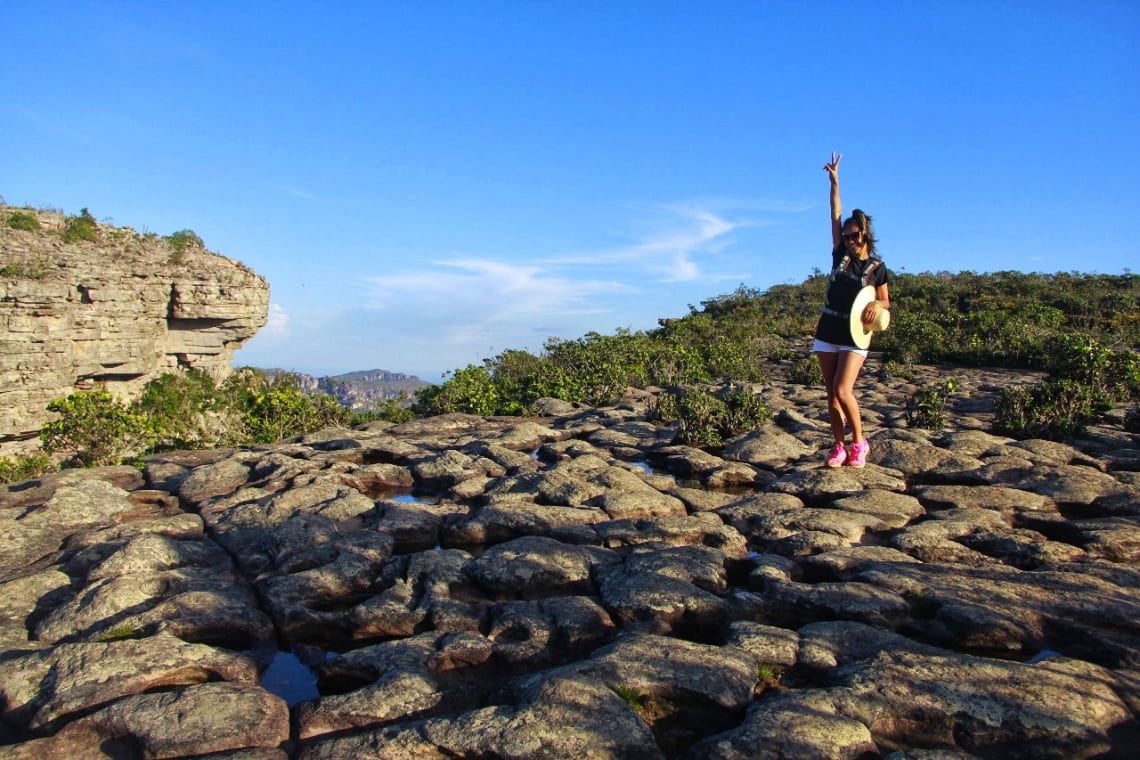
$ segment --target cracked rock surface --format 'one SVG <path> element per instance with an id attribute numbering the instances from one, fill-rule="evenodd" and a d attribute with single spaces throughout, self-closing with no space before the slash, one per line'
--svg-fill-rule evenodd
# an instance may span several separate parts
<path id="1" fill-rule="evenodd" d="M 542 417 L 528 420 L 449 415 L 397 425 L 373 423 L 255 449 L 157 454 L 141 473 L 127 466 L 63 472 L 0 489 L 0 758 L 606 758 L 1126 758 L 1140 745 L 1140 441 L 1112 425 L 1092 428 L 1087 439 L 1066 442 L 1016 441 L 986 432 L 997 389 L 1029 378 L 1014 372 L 954 369 L 960 385 L 943 431 L 909 429 L 903 412 L 913 384 L 863 377 L 859 391 L 872 449 L 865 469 L 823 467 L 830 441 L 821 390 L 778 382 L 754 387 L 774 411 L 772 423 L 709 451 L 676 444 L 674 428 L 651 425 L 644 393 L 604 410 L 545 401 Z"/>

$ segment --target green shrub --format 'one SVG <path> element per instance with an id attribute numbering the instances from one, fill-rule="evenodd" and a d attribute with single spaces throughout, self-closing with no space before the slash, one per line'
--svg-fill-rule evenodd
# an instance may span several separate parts
<path id="1" fill-rule="evenodd" d="M 782 344 L 773 348 L 769 354 L 769 360 L 774 362 L 779 361 L 793 361 L 797 359 L 798 355 L 794 349 L 788 346 Z"/>
<path id="2" fill-rule="evenodd" d="M 888 359 L 881 364 L 879 371 L 879 376 L 883 383 L 893 378 L 907 380 L 913 380 L 915 376 L 915 372 L 913 367 L 907 364 L 892 359 Z"/>
<path id="3" fill-rule="evenodd" d="M 346 426 L 352 422 L 352 412 L 328 395 L 307 396 L 298 388 L 295 375 L 283 374 L 254 392 L 244 396 L 244 403 L 239 406 L 245 435 L 250 442 L 262 444 L 275 442 L 287 438 L 307 434 L 328 426 Z"/>
<path id="4" fill-rule="evenodd" d="M 808 386 L 824 387 L 825 382 L 818 359 L 813 356 L 806 356 L 796 360 L 788 372 L 788 382 Z"/>
<path id="5" fill-rule="evenodd" d="M 182 251 L 189 249 L 205 249 L 205 244 L 201 237 L 192 230 L 187 229 L 174 232 L 163 239 L 175 250 Z"/>
<path id="6" fill-rule="evenodd" d="M 957 389 L 957 381 L 951 378 L 941 383 L 932 383 L 921 386 L 907 399 L 906 418 L 910 427 L 938 430 L 946 425 L 946 415 L 944 411 L 945 400 Z"/>
<path id="7" fill-rule="evenodd" d="M 29 212 L 21 211 L 15 211 L 10 214 L 5 224 L 10 228 L 27 231 L 35 231 L 40 229 L 41 225 L 37 216 Z"/>
<path id="8" fill-rule="evenodd" d="M 583 401 L 596 407 L 614 403 L 623 396 L 628 386 L 643 387 L 647 382 L 646 368 L 649 356 L 648 339 L 642 334 L 633 334 L 626 330 L 619 330 L 614 336 L 608 336 L 593 332 L 574 340 L 549 339 L 544 347 L 551 361 L 563 369 L 581 390 L 579 398 L 564 399 L 570 401 Z"/>
<path id="9" fill-rule="evenodd" d="M 161 450 L 206 447 L 217 443 L 208 430 L 207 415 L 220 406 L 217 386 L 212 377 L 204 371 L 193 368 L 181 373 L 166 373 L 148 382 L 135 404 L 138 410 L 145 415 L 149 422 L 153 450 Z"/>
<path id="10" fill-rule="evenodd" d="M 402 394 L 401 399 L 389 399 L 383 402 L 375 412 L 374 415 L 376 419 L 381 419 L 398 424 L 414 419 L 414 413 L 408 404 L 408 400 L 406 394 Z"/>
<path id="11" fill-rule="evenodd" d="M 198 250 L 204 250 L 205 244 L 201 237 L 191 230 L 187 229 L 177 231 L 163 238 L 171 248 L 170 261 L 176 264 L 181 263 L 185 256 L 186 251 L 193 249 Z"/>
<path id="12" fill-rule="evenodd" d="M 440 385 L 426 387 L 417 392 L 414 408 L 418 413 L 430 415 L 450 413 L 465 413 L 484 416 L 494 415 L 500 402 L 500 396 L 491 375 L 486 368 L 468 364 L 466 368 L 453 371 L 450 378 Z"/>
<path id="13" fill-rule="evenodd" d="M 50 454 L 58 451 L 71 453 L 75 463 L 81 466 L 98 466 L 118 463 L 127 455 L 146 450 L 149 446 L 148 438 L 149 426 L 146 417 L 104 390 L 75 393 L 67 397 L 54 400 L 48 404 L 47 410 L 61 415 L 57 420 L 50 422 L 41 429 L 40 436 L 43 449 Z"/>
<path id="14" fill-rule="evenodd" d="M 67 216 L 62 234 L 64 241 L 69 242 L 85 241 L 96 242 L 98 235 L 98 224 L 87 208 L 83 208 L 78 216 Z"/>
<path id="15" fill-rule="evenodd" d="M 0 457 L 0 483 L 15 483 L 37 478 L 56 469 L 54 464 L 49 456 L 45 454 L 31 454 L 13 457 Z"/>
<path id="16" fill-rule="evenodd" d="M 1058 441 L 1085 435 L 1088 425 L 1099 419 L 1111 406 L 1111 397 L 1104 391 L 1087 384 L 1064 378 L 1050 378 L 1031 386 L 1003 389 L 998 400 L 994 426 L 995 432 L 1017 438 L 1041 438 Z"/>
<path id="17" fill-rule="evenodd" d="M 734 383 L 716 394 L 703 388 L 685 387 L 673 388 L 658 394 L 647 415 L 653 422 L 678 422 L 677 442 L 698 447 L 715 447 L 721 445 L 725 439 L 759 427 L 770 419 L 770 411 L 761 398 L 746 387 Z"/>

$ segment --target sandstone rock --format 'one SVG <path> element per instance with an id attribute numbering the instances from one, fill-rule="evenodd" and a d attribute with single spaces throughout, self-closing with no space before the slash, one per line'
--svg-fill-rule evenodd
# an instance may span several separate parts
<path id="1" fill-rule="evenodd" d="M 864 468 L 843 467 L 837 468 L 818 467 L 813 469 L 796 470 L 781 476 L 769 487 L 771 491 L 793 495 L 810 504 L 821 504 L 859 493 L 867 489 L 879 489 L 901 493 L 906 490 L 906 484 L 900 473 L 869 465 Z"/>
<path id="2" fill-rule="evenodd" d="M 992 564 L 981 567 L 925 563 L 895 563 L 869 566 L 858 574 L 859 579 L 921 601 L 934 625 L 922 629 L 925 639 L 955 647 L 1032 654 L 1046 647 L 1104 665 L 1132 667 L 1138 656 L 1136 645 L 1140 640 L 1140 603 L 1129 588 L 1096 577 L 1069 572 L 1027 572 Z"/>
<path id="3" fill-rule="evenodd" d="M 584 676 L 559 674 L 530 684 L 519 694 L 518 703 L 492 706 L 468 711 L 451 718 L 434 718 L 375 730 L 349 734 L 304 745 L 299 757 L 303 760 L 332 760 L 347 757 L 395 760 L 399 758 L 441 758 L 450 756 L 523 757 L 550 760 L 571 757 L 621 757 L 633 760 L 660 760 L 664 758 L 648 727 L 626 703 L 609 688 Z"/>
<path id="4" fill-rule="evenodd" d="M 800 692 L 787 692 L 754 704 L 740 728 L 705 739 L 693 748 L 690 757 L 729 760 L 740 758 L 754 758 L 758 760 L 781 760 L 785 758 L 817 758 L 821 760 L 853 760 L 878 754 L 878 748 L 869 729 L 859 720 L 843 715 L 824 699 Z"/>
<path id="5" fill-rule="evenodd" d="M 59 732 L 47 738 L 31 740 L 16 746 L 11 758 L 87 757 L 97 747 L 113 758 L 132 751 L 149 758 L 175 758 L 248 748 L 277 748 L 289 739 L 289 710 L 283 701 L 258 687 L 219 682 L 199 684 L 164 693 L 144 694 L 127 697 L 65 725 Z"/>
<path id="6" fill-rule="evenodd" d="M 186 367 L 199 368 L 219 378 L 229 375 L 233 353 L 267 321 L 269 288 L 264 279 L 234 260 L 199 249 L 186 249 L 175 260 L 164 241 L 149 241 L 131 231 L 102 227 L 99 243 L 64 243 L 46 231 L 63 225 L 62 215 L 35 211 L 45 231 L 29 232 L 0 227 L 0 249 L 7 255 L 28 258 L 45 257 L 56 264 L 37 279 L 8 279 L 0 303 L 0 323 L 8 327 L 0 343 L 0 373 L 12 378 L 0 387 L 0 455 L 11 455 L 35 446 L 32 440 L 52 415 L 45 410 L 49 401 L 76 392 L 81 381 L 101 383 L 117 395 L 132 396 L 151 378 Z"/>
<path id="7" fill-rule="evenodd" d="M 74 714 L 112 703 L 125 696 L 166 688 L 202 683 L 212 679 L 248 684 L 257 684 L 257 664 L 250 658 L 198 644 L 189 644 L 168 636 L 154 636 L 142 639 L 99 643 L 66 644 L 47 650 L 0 662 L 0 694 L 3 698 L 5 720 L 32 729 L 51 729 Z"/>
<path id="8" fill-rule="evenodd" d="M 494 597 L 500 598 L 531 599 L 593 593 L 595 589 L 593 580 L 595 573 L 606 566 L 620 563 L 620 557 L 612 551 L 596 547 L 569 546 L 548 538 L 535 536 L 518 538 L 492 547 L 468 565 L 466 571 L 478 585 Z"/>
<path id="9" fill-rule="evenodd" d="M 743 650 L 753 655 L 760 663 L 790 667 L 797 663 L 800 638 L 796 632 L 781 628 L 747 621 L 735 621 L 729 625 L 725 643 Z"/>
<path id="10" fill-rule="evenodd" d="M 487 637 L 493 644 L 493 653 L 497 661 L 506 665 L 512 670 L 523 669 L 528 671 L 564 664 L 572 658 L 584 656 L 614 636 L 618 628 L 607 610 L 591 597 L 577 596 L 498 604 L 490 611 Z"/>
<path id="11" fill-rule="evenodd" d="M 813 453 L 816 449 L 803 443 L 794 436 L 774 428 L 764 428 L 727 441 L 724 448 L 724 455 L 726 459 L 741 461 L 755 466 L 775 469 Z"/>

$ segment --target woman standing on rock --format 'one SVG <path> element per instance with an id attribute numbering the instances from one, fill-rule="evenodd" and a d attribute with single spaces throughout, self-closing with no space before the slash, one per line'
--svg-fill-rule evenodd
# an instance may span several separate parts
<path id="1" fill-rule="evenodd" d="M 812 349 L 818 358 L 826 386 L 830 422 L 835 443 L 825 463 L 831 468 L 846 464 L 856 467 L 864 467 L 870 446 L 864 437 L 859 405 L 854 393 L 854 384 L 869 352 L 853 338 L 849 318 L 857 296 L 865 286 L 874 286 L 874 298 L 862 308 L 861 319 L 864 324 L 880 321 L 880 312 L 889 311 L 889 279 L 886 266 L 877 254 L 870 216 L 858 209 L 843 223 L 837 168 L 843 155 L 832 152 L 831 159 L 824 167 L 830 178 L 831 231 L 833 244 L 831 274 Z M 851 426 L 852 444 L 849 451 L 844 444 L 846 423 Z"/>

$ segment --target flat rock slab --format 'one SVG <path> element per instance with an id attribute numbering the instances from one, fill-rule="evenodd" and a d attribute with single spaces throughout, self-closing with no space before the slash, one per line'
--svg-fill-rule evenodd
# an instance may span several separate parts
<path id="1" fill-rule="evenodd" d="M 905 401 L 935 369 L 918 369 L 914 382 L 864 372 L 858 388 L 873 452 L 866 468 L 822 466 L 831 438 L 821 389 L 778 382 L 754 386 L 774 410 L 773 422 L 710 450 L 676 444 L 677 427 L 651 421 L 652 393 L 631 393 L 613 408 L 595 409 L 545 400 L 535 420 L 458 415 L 328 430 L 252 450 L 160 453 L 143 466 L 64 472 L 0 489 L 0 757 L 210 757 L 249 760 L 444 757 L 799 758 L 1129 757 L 1140 744 L 1140 480 L 1136 439 L 1118 428 L 1122 410 L 1080 442 L 1018 441 L 986 431 L 998 389 L 1033 378 L 988 370 L 955 370 L 964 395 L 947 403 L 950 424 L 941 432 L 906 427 Z"/>

